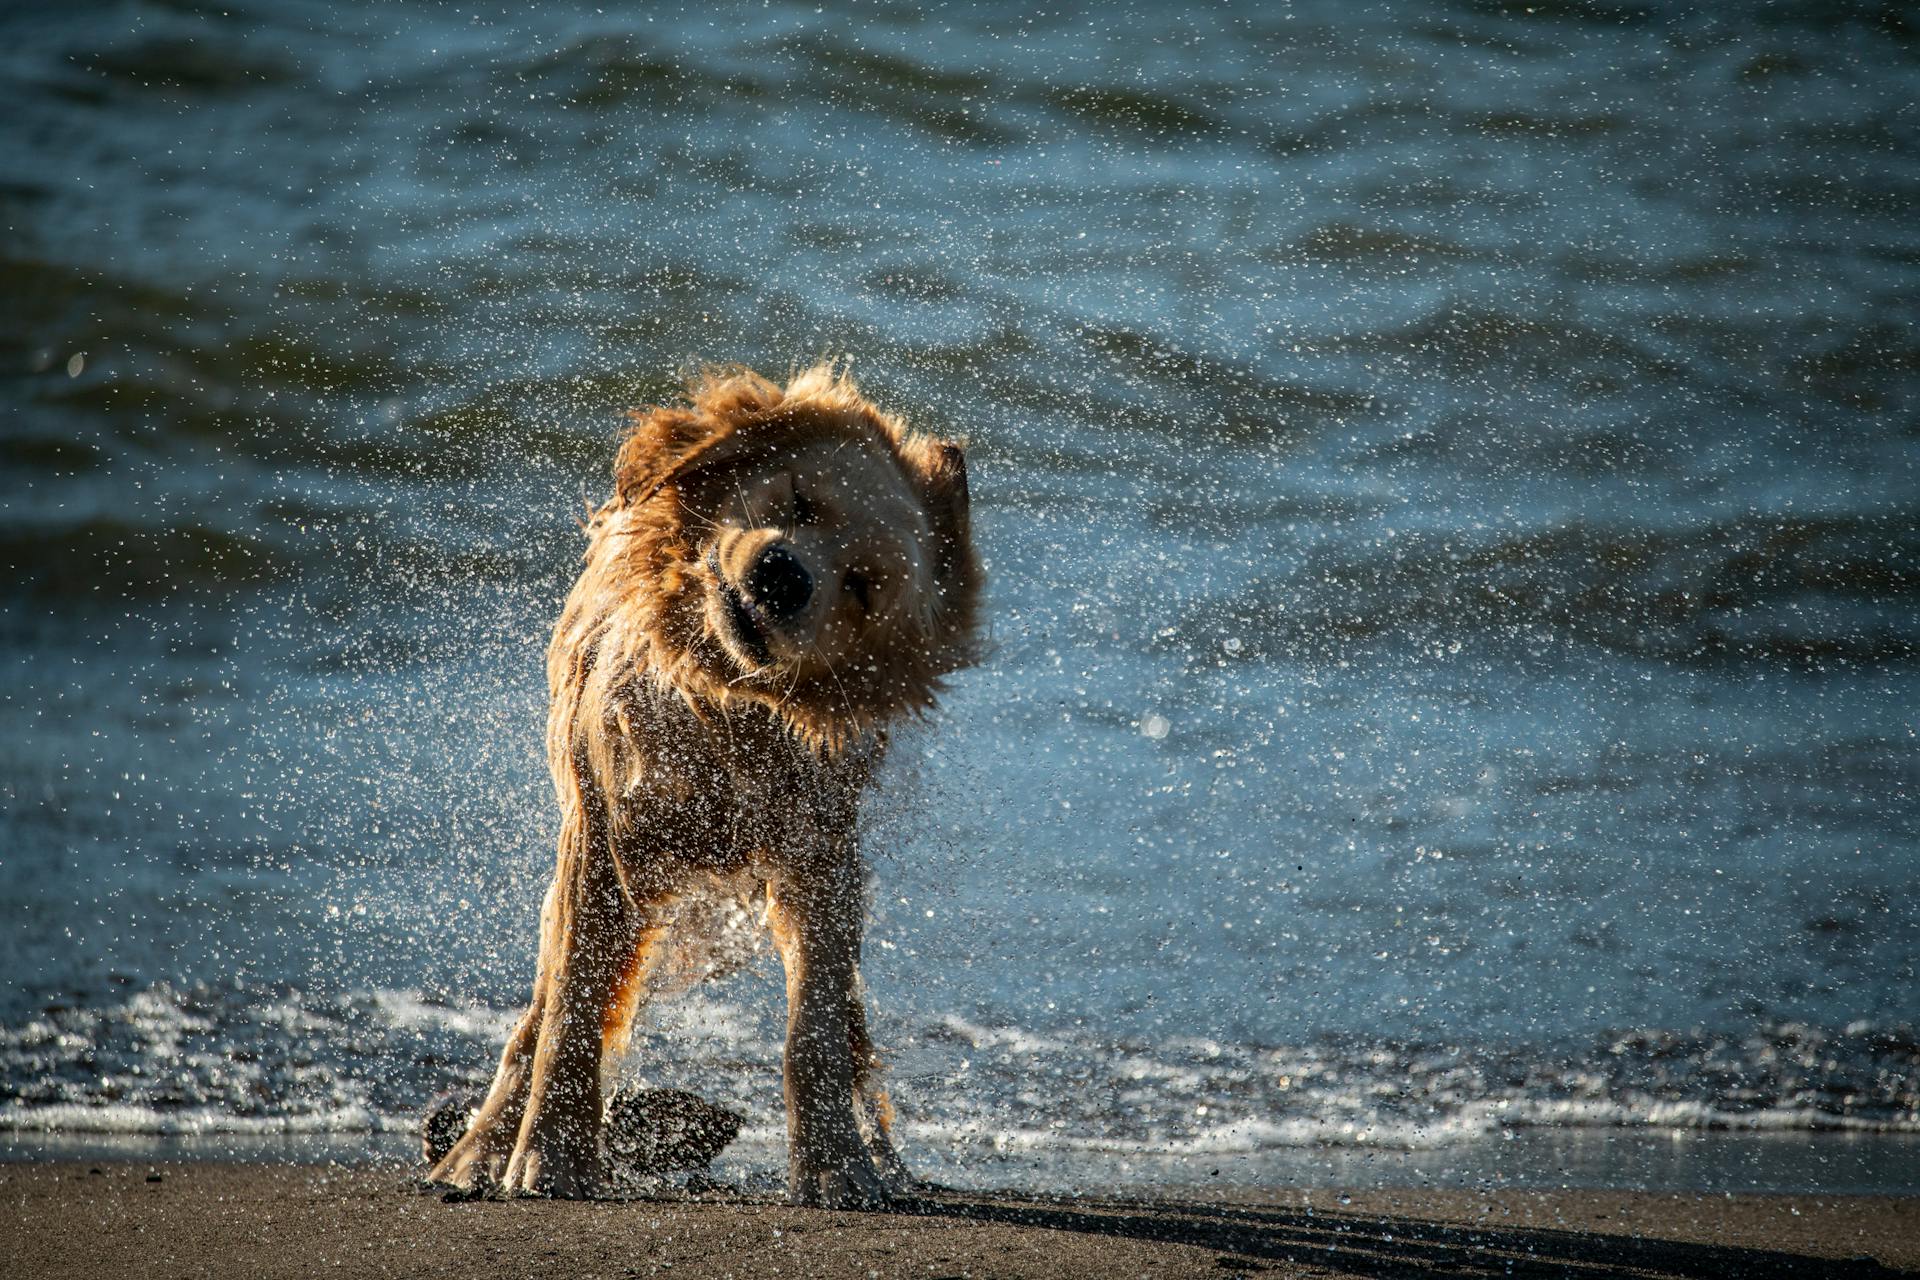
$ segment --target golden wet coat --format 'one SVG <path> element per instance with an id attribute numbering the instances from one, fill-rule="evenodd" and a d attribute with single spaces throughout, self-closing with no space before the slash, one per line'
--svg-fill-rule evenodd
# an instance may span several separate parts
<path id="1" fill-rule="evenodd" d="M 861 796 L 885 751 L 887 724 L 932 707 L 941 676 L 973 660 L 981 573 L 970 542 L 965 459 L 956 444 L 917 435 L 867 402 L 848 377 L 818 366 L 780 386 L 743 369 L 708 374 L 691 389 L 689 405 L 641 409 L 615 464 L 616 494 L 591 517 L 585 563 L 549 646 L 549 759 L 563 815 L 556 872 L 543 909 L 538 973 L 530 1006 L 511 1034 L 488 1096 L 465 1135 L 430 1174 L 436 1182 L 560 1195 L 590 1194 L 601 1181 L 601 1060 L 622 1045 L 683 892 L 719 880 L 765 887 L 768 925 L 786 967 L 789 1010 L 784 1083 L 789 1125 L 790 1194 L 799 1204 L 879 1204 L 907 1175 L 891 1146 L 858 973 L 863 907 L 855 828 Z"/>

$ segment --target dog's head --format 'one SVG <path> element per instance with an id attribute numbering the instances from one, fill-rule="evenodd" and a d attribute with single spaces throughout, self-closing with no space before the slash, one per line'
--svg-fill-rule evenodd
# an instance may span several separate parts
<path id="1" fill-rule="evenodd" d="M 958 445 L 914 433 L 866 400 L 848 377 L 823 365 L 796 375 L 784 388 L 744 369 L 709 373 L 690 389 L 690 406 L 640 409 L 616 464 L 616 497 L 645 553 L 632 569 L 650 579 L 643 593 L 654 647 L 687 691 L 716 702 L 743 696 L 769 706 L 801 734 L 824 747 L 838 746 L 886 721 L 930 706 L 941 676 L 972 661 L 980 571 L 971 543 L 966 468 Z"/>

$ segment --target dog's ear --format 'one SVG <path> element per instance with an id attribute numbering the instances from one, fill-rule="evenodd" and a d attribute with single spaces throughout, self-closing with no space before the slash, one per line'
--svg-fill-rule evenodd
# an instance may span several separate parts
<path id="1" fill-rule="evenodd" d="M 964 451 L 958 444 L 931 438 L 922 438 L 911 441 L 903 451 L 919 480 L 922 500 L 931 523 L 935 542 L 935 580 L 943 591 L 970 591 L 979 573 L 971 542 L 969 487 Z"/>
<path id="2" fill-rule="evenodd" d="M 617 456 L 614 468 L 617 494 L 624 505 L 643 503 L 669 481 L 695 463 L 701 456 L 732 434 L 732 424 L 693 409 L 657 406 L 629 411 L 628 417 L 634 425 Z"/>

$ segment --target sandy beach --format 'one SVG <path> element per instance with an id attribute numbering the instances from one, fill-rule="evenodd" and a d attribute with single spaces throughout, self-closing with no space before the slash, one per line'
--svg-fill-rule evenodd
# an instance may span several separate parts
<path id="1" fill-rule="evenodd" d="M 803 1210 L 740 1194 L 581 1203 L 533 1201 L 450 1203 L 415 1188 L 406 1169 L 204 1163 L 62 1162 L 0 1165 L 0 1275 L 23 1276 L 566 1275 L 1034 1277 L 1089 1276 L 1292 1276 L 1867 1277 L 1915 1274 L 1920 1267 L 1920 1198 L 1686 1195 L 1580 1191 L 1227 1191 L 1211 1197 L 1065 1198 L 958 1192 L 930 1195 L 894 1212 L 870 1214 Z"/>

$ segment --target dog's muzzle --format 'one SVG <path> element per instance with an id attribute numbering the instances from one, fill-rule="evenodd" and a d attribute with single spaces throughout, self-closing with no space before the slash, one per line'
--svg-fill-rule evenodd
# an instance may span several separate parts
<path id="1" fill-rule="evenodd" d="M 813 588 L 812 578 L 803 564 L 784 544 L 775 541 L 764 549 L 747 573 L 744 586 L 754 606 L 775 623 L 783 623 L 797 616 L 811 599 Z"/>
<path id="2" fill-rule="evenodd" d="M 722 571 L 717 548 L 707 555 L 706 566 L 712 577 L 729 641 L 757 665 L 764 667 L 772 664 L 772 655 L 768 646 L 766 632 L 754 614 L 754 609 Z"/>

